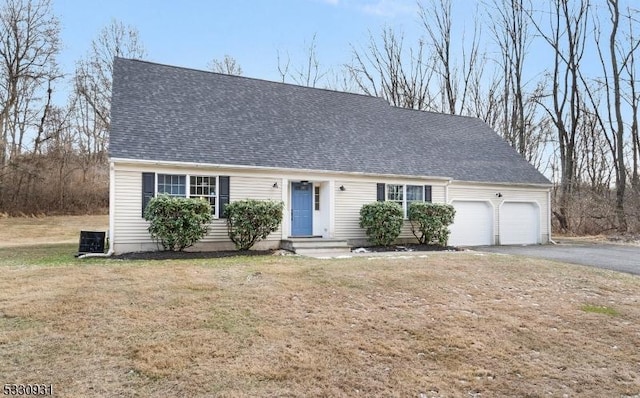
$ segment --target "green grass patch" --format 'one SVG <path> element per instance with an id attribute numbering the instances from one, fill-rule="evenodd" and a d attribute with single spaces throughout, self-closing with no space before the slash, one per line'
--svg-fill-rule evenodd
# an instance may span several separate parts
<path id="1" fill-rule="evenodd" d="M 58 266 L 79 264 L 79 260 L 74 257 L 78 249 L 78 244 L 53 244 L 49 245 L 25 246 L 5 248 L 0 248 L 0 266 Z"/>
<path id="2" fill-rule="evenodd" d="M 204 327 L 221 331 L 235 337 L 240 340 L 245 340 L 257 334 L 256 327 L 259 323 L 259 321 L 248 308 L 240 309 L 220 308 L 214 307 L 210 318 L 204 321 Z"/>
<path id="3" fill-rule="evenodd" d="M 155 260 L 145 259 L 125 260 L 110 258 L 102 258 L 98 257 L 81 259 L 74 257 L 78 252 L 78 244 L 63 243 L 65 244 L 51 244 L 0 248 L 0 267 L 7 266 L 19 267 L 30 266 L 80 266 L 93 265 L 126 266 L 132 265 L 139 266 L 162 266 L 168 264 L 176 264 L 204 266 L 225 266 L 229 265 L 238 266 L 252 266 L 275 263 L 281 260 L 274 256 L 240 256 L 216 258 Z"/>
<path id="4" fill-rule="evenodd" d="M 621 314 L 615 309 L 610 307 L 586 304 L 581 307 L 582 312 L 583 311 L 589 313 L 593 313 L 606 315 L 613 316 L 618 316 Z"/>
<path id="5" fill-rule="evenodd" d="M 41 322 L 35 320 L 27 317 L 11 316 L 0 313 L 0 330 L 7 332 L 12 331 L 16 331 L 25 330 L 41 326 Z"/>

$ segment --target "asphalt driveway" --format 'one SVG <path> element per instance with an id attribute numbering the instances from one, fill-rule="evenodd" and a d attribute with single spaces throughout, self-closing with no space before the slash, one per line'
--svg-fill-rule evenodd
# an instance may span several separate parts
<path id="1" fill-rule="evenodd" d="M 595 267 L 622 272 L 640 275 L 640 246 L 620 245 L 597 243 L 562 242 L 555 245 L 507 246 L 485 246 L 472 248 L 473 250 L 547 259 L 552 260 Z"/>

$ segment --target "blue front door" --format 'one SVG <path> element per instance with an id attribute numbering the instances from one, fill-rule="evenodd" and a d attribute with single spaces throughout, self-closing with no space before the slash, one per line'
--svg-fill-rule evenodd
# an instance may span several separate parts
<path id="1" fill-rule="evenodd" d="M 312 228 L 313 206 L 312 183 L 292 183 L 291 206 L 291 236 L 308 236 L 312 235 Z"/>

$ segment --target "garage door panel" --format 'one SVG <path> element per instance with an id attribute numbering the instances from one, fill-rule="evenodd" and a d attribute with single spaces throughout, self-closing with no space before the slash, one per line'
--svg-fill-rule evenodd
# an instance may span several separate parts
<path id="1" fill-rule="evenodd" d="M 457 246 L 470 246 L 489 245 L 493 244 L 493 208 L 487 201 L 463 201 L 455 200 L 451 202 L 456 211 L 454 222 L 450 228 L 451 232 L 449 244 Z"/>
<path id="2" fill-rule="evenodd" d="M 500 208 L 500 244 L 506 245 L 527 244 L 535 244 L 539 243 L 539 235 L 540 211 L 538 205 L 534 202 L 504 202 Z"/>

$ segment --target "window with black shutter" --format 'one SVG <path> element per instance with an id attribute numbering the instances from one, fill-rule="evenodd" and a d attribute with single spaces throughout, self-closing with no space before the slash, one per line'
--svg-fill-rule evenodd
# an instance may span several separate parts
<path id="1" fill-rule="evenodd" d="M 428 185 L 422 186 L 421 185 L 389 184 L 377 183 L 377 201 L 390 201 L 398 203 L 402 208 L 405 215 L 407 214 L 409 206 L 412 202 L 432 202 L 432 186 Z"/>
<path id="2" fill-rule="evenodd" d="M 377 186 L 377 201 L 384 201 L 386 200 L 385 195 L 385 184 L 383 183 L 378 183 Z"/>
<path id="3" fill-rule="evenodd" d="M 142 173 L 142 216 L 144 216 L 144 212 L 150 200 L 154 197 L 155 193 L 155 173 Z"/>
<path id="4" fill-rule="evenodd" d="M 208 201 L 211 205 L 212 213 L 220 218 L 224 218 L 223 211 L 225 205 L 229 203 L 229 176 L 191 175 L 178 175 L 147 173 L 142 173 L 142 214 L 143 214 L 150 200 L 154 197 L 156 192 L 172 196 L 181 197 L 202 198 Z"/>
<path id="5" fill-rule="evenodd" d="M 432 202 L 432 186 L 428 185 L 425 185 L 424 188 L 424 201 L 427 202 Z"/>
<path id="6" fill-rule="evenodd" d="M 226 215 L 224 213 L 225 207 L 229 202 L 229 196 L 230 180 L 229 176 L 219 176 L 219 218 L 226 218 Z"/>

